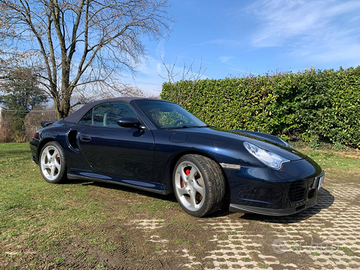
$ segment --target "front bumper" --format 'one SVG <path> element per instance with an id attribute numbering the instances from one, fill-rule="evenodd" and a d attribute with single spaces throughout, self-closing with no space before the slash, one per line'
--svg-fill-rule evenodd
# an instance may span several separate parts
<path id="1" fill-rule="evenodd" d="M 247 212 L 273 216 L 282 216 L 294 214 L 304 210 L 316 204 L 317 200 L 318 191 L 324 179 L 324 173 L 318 165 L 311 160 L 301 160 L 284 163 L 282 170 L 275 170 L 265 167 L 248 167 L 244 166 L 239 170 L 224 169 L 225 173 L 229 182 L 230 192 L 230 211 L 239 212 Z"/>
<path id="2" fill-rule="evenodd" d="M 283 209 L 278 209 L 266 208 L 250 206 L 248 205 L 230 204 L 229 209 L 231 212 L 235 212 L 252 213 L 270 216 L 285 216 L 294 214 L 298 213 L 315 205 L 317 201 L 317 197 L 316 197 L 311 200 L 309 200 L 300 205 L 296 207 L 290 207 Z"/>

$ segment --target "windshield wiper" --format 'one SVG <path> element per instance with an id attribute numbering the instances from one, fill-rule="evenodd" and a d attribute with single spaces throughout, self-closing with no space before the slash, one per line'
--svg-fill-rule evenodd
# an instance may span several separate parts
<path id="1" fill-rule="evenodd" d="M 181 125 L 183 126 L 174 127 L 170 127 L 167 129 L 176 129 L 191 128 L 199 128 L 210 127 L 209 125 L 201 126 L 195 126 Z"/>
<path id="2" fill-rule="evenodd" d="M 184 126 L 172 127 L 166 128 L 169 129 L 177 129 L 190 128 L 194 126 L 190 126 L 182 125 Z"/>

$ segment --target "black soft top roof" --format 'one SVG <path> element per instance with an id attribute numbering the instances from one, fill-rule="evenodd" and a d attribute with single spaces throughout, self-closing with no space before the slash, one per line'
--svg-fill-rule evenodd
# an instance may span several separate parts
<path id="1" fill-rule="evenodd" d="M 157 100 L 155 99 L 151 99 L 140 97 L 120 97 L 116 98 L 106 99 L 96 101 L 86 104 L 78 110 L 70 115 L 64 118 L 65 121 L 73 123 L 77 123 L 91 108 L 99 104 L 109 102 L 114 102 L 118 101 L 120 102 L 129 103 L 134 100 Z"/>

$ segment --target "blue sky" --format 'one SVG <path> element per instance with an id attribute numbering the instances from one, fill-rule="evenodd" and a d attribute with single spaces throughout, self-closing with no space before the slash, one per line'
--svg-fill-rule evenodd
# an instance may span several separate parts
<path id="1" fill-rule="evenodd" d="M 203 78 L 219 79 L 231 76 L 239 77 L 250 74 L 255 75 L 269 73 L 276 71 L 301 71 L 312 66 L 316 69 L 336 69 L 360 66 L 360 0 L 259 0 L 255 1 L 247 0 L 169 0 L 171 7 L 168 11 L 176 22 L 172 26 L 172 30 L 168 38 L 156 42 L 145 41 L 148 55 L 138 67 L 137 76 L 133 79 L 128 78 L 127 82 L 137 86 L 150 95 L 159 95 L 161 91 L 161 86 L 164 81 L 160 76 L 166 76 L 165 69 L 161 63 L 162 59 L 168 65 L 176 63 L 176 70 L 181 71 L 185 65 L 189 67 L 193 62 L 193 72 L 198 71 L 201 65 L 206 68 Z"/>

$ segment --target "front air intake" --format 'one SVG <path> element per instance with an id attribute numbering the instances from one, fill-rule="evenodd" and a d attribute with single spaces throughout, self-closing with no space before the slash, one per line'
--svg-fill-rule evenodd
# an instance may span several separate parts
<path id="1" fill-rule="evenodd" d="M 298 202 L 304 200 L 304 196 L 306 188 L 306 184 L 304 180 L 299 180 L 294 182 L 290 185 L 289 192 L 289 198 L 291 202 Z"/>

